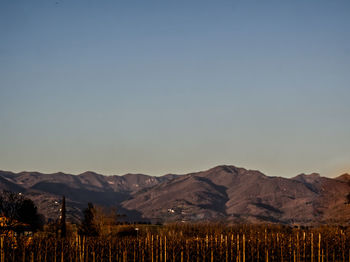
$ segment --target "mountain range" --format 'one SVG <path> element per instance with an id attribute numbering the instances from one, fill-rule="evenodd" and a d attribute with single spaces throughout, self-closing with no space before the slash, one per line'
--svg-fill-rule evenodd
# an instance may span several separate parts
<path id="1" fill-rule="evenodd" d="M 128 221 L 168 222 L 191 221 L 216 221 L 232 223 L 276 223 L 304 225 L 317 224 L 347 224 L 350 220 L 350 206 L 348 202 L 348 196 L 350 192 L 350 174 L 344 174 L 335 178 L 323 177 L 315 173 L 307 175 L 301 174 L 292 178 L 276 177 L 267 176 L 257 170 L 250 170 L 229 165 L 221 165 L 208 170 L 181 175 L 170 174 L 162 176 L 151 176 L 140 174 L 128 174 L 121 176 L 106 176 L 89 171 L 78 175 L 61 173 L 45 174 L 37 172 L 26 172 L 16 173 L 5 171 L 0 171 L 0 190 L 8 190 L 21 193 L 35 202 L 39 210 L 47 219 L 56 220 L 59 216 L 60 202 L 63 194 L 66 198 L 67 212 L 68 219 L 75 221 L 79 219 L 82 209 L 86 207 L 89 201 L 96 205 L 116 207 L 119 213 L 125 214 Z"/>

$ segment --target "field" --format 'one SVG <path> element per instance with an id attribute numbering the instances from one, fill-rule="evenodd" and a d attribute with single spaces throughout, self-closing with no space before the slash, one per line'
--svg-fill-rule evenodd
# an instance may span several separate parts
<path id="1" fill-rule="evenodd" d="M 254 261 L 318 261 L 350 261 L 350 230 L 344 227 L 334 227 L 328 226 L 308 228 L 293 228 L 285 226 L 267 225 L 248 225 L 226 226 L 218 224 L 175 224 L 163 226 L 142 225 L 120 226 L 107 229 L 101 237 L 79 237 L 74 230 L 64 239 L 57 237 L 53 233 L 40 232 L 29 238 L 23 236 L 19 238 L 1 237 L 1 262 L 14 261 L 52 261 L 56 262 L 65 261 L 77 261 L 81 262 L 94 261 L 150 261 L 154 262 L 177 261 L 233 261 L 237 262 Z"/>

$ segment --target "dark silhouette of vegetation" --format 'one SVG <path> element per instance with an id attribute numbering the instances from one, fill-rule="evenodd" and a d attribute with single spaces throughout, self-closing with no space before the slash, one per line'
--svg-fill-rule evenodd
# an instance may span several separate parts
<path id="1" fill-rule="evenodd" d="M 92 203 L 88 203 L 88 207 L 83 211 L 83 219 L 79 227 L 78 234 L 84 236 L 98 236 L 100 232 L 100 230 L 96 223 L 95 218 L 96 211 Z"/>
<path id="2" fill-rule="evenodd" d="M 63 196 L 62 200 L 61 217 L 61 237 L 64 238 L 66 237 L 66 209 L 65 200 L 65 196 Z"/>
<path id="3" fill-rule="evenodd" d="M 35 205 L 33 201 L 29 199 L 24 197 L 21 193 L 15 193 L 8 191 L 3 191 L 0 196 L 0 214 L 3 218 L 3 224 L 0 228 L 1 231 L 15 230 L 16 231 L 24 231 L 24 227 L 34 232 L 42 228 L 44 223 L 44 219 L 43 215 L 39 214 Z"/>

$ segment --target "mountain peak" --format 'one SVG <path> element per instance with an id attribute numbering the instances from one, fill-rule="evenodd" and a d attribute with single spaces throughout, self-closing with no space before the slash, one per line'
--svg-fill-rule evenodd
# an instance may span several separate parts
<path id="1" fill-rule="evenodd" d="M 311 180 L 315 180 L 321 177 L 319 173 L 314 173 L 308 174 L 302 173 L 298 175 L 292 178 L 292 179 L 296 180 L 300 179 L 309 180 L 307 181 Z"/>
<path id="2" fill-rule="evenodd" d="M 82 173 L 77 176 L 101 176 L 101 175 L 95 172 L 91 171 L 86 171 Z"/>
<path id="3" fill-rule="evenodd" d="M 346 173 L 343 174 L 335 178 L 337 180 L 339 180 L 345 182 L 350 182 L 350 174 Z"/>
<path id="4" fill-rule="evenodd" d="M 318 173 L 313 172 L 315 173 L 305 174 L 307 173 L 302 173 L 297 176 L 301 176 L 306 177 L 311 177 L 315 178 L 320 177 L 320 174 Z"/>
<path id="5" fill-rule="evenodd" d="M 211 172 L 219 172 L 234 173 L 238 173 L 239 170 L 244 170 L 246 169 L 235 167 L 237 166 L 229 165 L 219 165 L 217 166 L 212 168 L 206 171 Z"/>

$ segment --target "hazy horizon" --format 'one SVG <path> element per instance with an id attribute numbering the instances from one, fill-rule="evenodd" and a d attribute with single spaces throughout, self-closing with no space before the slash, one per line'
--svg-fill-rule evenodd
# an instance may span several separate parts
<path id="1" fill-rule="evenodd" d="M 333 177 L 350 172 L 350 30 L 350 1 L 271 1 L 127 1 L 5 0 L 0 2 L 0 170 L 18 172 L 26 170 L 46 173 L 61 172 L 78 174 L 88 170 L 107 175 L 131 173 L 142 173 L 151 175 L 180 174 L 203 170 L 223 164 L 258 170 L 269 176 L 292 177 L 301 173 L 319 173 L 323 176 Z"/>
<path id="2" fill-rule="evenodd" d="M 234 166 L 237 168 L 243 168 L 248 170 L 249 171 L 258 171 L 269 177 L 277 177 L 292 178 L 302 174 L 306 175 L 319 174 L 321 177 L 336 178 L 342 175 L 346 175 L 346 174 L 350 175 L 349 173 L 344 173 L 336 174 L 333 176 L 326 176 L 326 175 L 314 172 L 308 173 L 303 172 L 289 176 L 277 175 L 272 175 L 265 173 L 258 169 L 251 169 L 246 167 L 226 164 L 220 164 L 211 167 L 197 170 L 189 170 L 181 173 L 177 173 L 169 172 L 161 174 L 156 175 L 142 172 L 136 172 L 138 173 L 130 172 L 120 173 L 116 172 L 112 173 L 105 173 L 97 172 L 93 170 L 87 170 L 80 172 L 76 173 L 68 172 L 64 172 L 59 170 L 52 172 L 42 172 L 39 170 L 23 170 L 19 171 L 5 170 L 0 169 L 0 171 L 7 172 L 18 173 L 27 172 L 31 173 L 32 172 L 36 172 L 41 173 L 47 175 L 51 174 L 60 173 L 71 175 L 80 175 L 88 172 L 92 172 L 100 175 L 107 176 L 122 176 L 130 174 L 144 175 L 153 176 L 177 175 L 187 175 L 193 173 L 202 172 L 221 166 Z"/>

